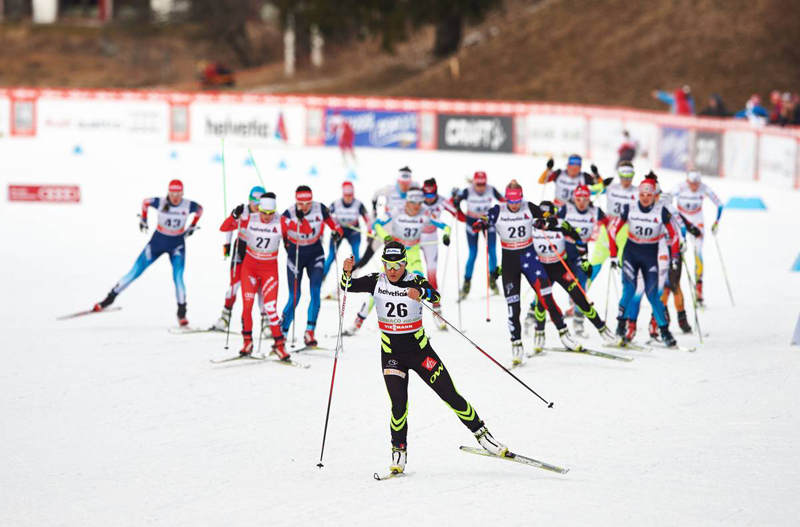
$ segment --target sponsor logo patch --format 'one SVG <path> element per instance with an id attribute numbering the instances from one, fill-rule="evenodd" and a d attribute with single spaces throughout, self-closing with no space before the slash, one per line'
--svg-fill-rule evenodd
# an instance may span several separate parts
<path id="1" fill-rule="evenodd" d="M 404 378 L 406 377 L 406 373 L 402 371 L 396 369 L 390 368 L 385 368 L 384 371 L 384 375 L 395 375 Z"/>
<path id="2" fill-rule="evenodd" d="M 432 371 L 434 368 L 438 363 L 439 362 L 430 357 L 426 357 L 426 358 L 421 365 L 429 371 Z"/>

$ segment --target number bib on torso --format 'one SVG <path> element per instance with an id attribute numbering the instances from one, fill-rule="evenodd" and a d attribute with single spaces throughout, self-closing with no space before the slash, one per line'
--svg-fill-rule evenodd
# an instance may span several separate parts
<path id="1" fill-rule="evenodd" d="M 426 225 L 430 225 L 429 217 L 426 211 L 422 210 L 415 216 L 410 216 L 402 209 L 392 214 L 391 226 L 393 238 L 408 247 L 418 244 L 420 242 L 423 230 Z"/>
<path id="2" fill-rule="evenodd" d="M 384 273 L 380 273 L 374 292 L 374 300 L 377 312 L 379 328 L 383 332 L 392 334 L 413 333 L 422 329 L 422 307 L 419 302 L 406 296 L 406 288 L 393 285 Z"/>
<path id="3" fill-rule="evenodd" d="M 701 185 L 697 192 L 693 192 L 686 183 L 680 184 L 680 186 L 678 191 L 675 196 L 678 210 L 685 214 L 695 214 L 701 211 L 705 195 L 703 186 Z"/>
<path id="4" fill-rule="evenodd" d="M 538 229 L 534 229 L 533 234 L 533 242 L 535 249 L 540 261 L 545 264 L 554 263 L 558 262 L 560 258 L 563 258 L 565 254 L 565 236 L 560 232 L 549 232 Z"/>
<path id="5" fill-rule="evenodd" d="M 656 203 L 649 212 L 641 212 L 638 202 L 630 208 L 628 214 L 629 240 L 641 244 L 657 244 L 663 232 L 662 213 L 663 205 Z"/>
<path id="6" fill-rule="evenodd" d="M 626 190 L 618 183 L 613 183 L 607 190 L 607 205 L 606 212 L 609 216 L 618 217 L 622 212 L 626 204 L 632 208 L 635 204 L 638 194 L 638 189 L 632 185 Z"/>
<path id="7" fill-rule="evenodd" d="M 323 216 L 320 202 L 313 202 L 311 209 L 308 214 L 304 216 L 304 220 L 307 220 L 312 229 L 312 233 L 306 234 L 300 233 L 294 230 L 288 230 L 288 236 L 290 240 L 300 246 L 309 246 L 318 242 L 321 236 L 323 225 Z M 297 223 L 296 211 L 296 207 L 292 206 L 289 210 L 290 215 L 290 219 Z"/>
<path id="8" fill-rule="evenodd" d="M 495 224 L 495 228 L 497 233 L 500 238 L 502 248 L 509 250 L 518 250 L 530 246 L 533 242 L 533 218 L 528 205 L 528 201 L 522 201 L 520 208 L 517 212 L 511 212 L 508 208 L 508 203 L 500 203 L 500 211 Z"/>
<path id="9" fill-rule="evenodd" d="M 168 236 L 177 236 L 183 234 L 190 212 L 191 202 L 188 200 L 183 200 L 176 206 L 169 204 L 167 212 L 163 210 L 164 203 L 169 203 L 166 198 L 161 198 L 159 203 L 158 212 L 158 220 L 157 231 Z"/>
<path id="10" fill-rule="evenodd" d="M 359 200 L 355 199 L 353 201 L 349 206 L 344 203 L 342 199 L 338 199 L 333 205 L 332 215 L 336 219 L 338 223 L 358 227 L 360 212 L 362 205 Z"/>
<path id="11" fill-rule="evenodd" d="M 277 260 L 278 252 L 282 238 L 280 222 L 279 216 L 275 215 L 269 223 L 262 223 L 259 214 L 254 213 L 249 215 L 249 220 L 245 229 L 247 246 L 246 251 L 247 255 L 258 261 L 273 261 Z"/>
<path id="12" fill-rule="evenodd" d="M 437 202 L 432 205 L 424 204 L 423 207 L 423 211 L 429 214 L 431 219 L 441 221 L 440 219 L 447 208 L 446 201 L 442 196 L 437 196 Z M 422 239 L 425 240 L 437 239 L 436 226 L 431 223 L 427 223 L 423 228 L 423 234 Z"/>
<path id="13" fill-rule="evenodd" d="M 555 203 L 557 206 L 561 206 L 565 203 L 569 202 L 572 198 L 574 190 L 581 184 L 585 182 L 581 174 L 573 178 L 566 174 L 566 172 L 562 172 L 555 181 Z"/>
<path id="14" fill-rule="evenodd" d="M 494 196 L 494 187 L 487 185 L 486 189 L 483 194 L 478 194 L 473 187 L 469 187 L 467 190 L 466 204 L 467 202 L 467 216 L 471 218 L 478 218 L 486 215 L 491 207 Z"/>
<path id="15" fill-rule="evenodd" d="M 582 241 L 589 242 L 596 226 L 599 213 L 597 207 L 590 207 L 582 213 L 577 208 L 573 203 L 567 203 L 565 219 L 579 234 Z"/>

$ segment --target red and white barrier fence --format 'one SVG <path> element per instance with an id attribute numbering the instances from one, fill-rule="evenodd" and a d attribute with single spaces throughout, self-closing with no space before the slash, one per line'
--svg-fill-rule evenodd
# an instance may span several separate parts
<path id="1" fill-rule="evenodd" d="M 624 108 L 517 102 L 438 100 L 375 97 L 270 95 L 266 94 L 116 90 L 0 88 L 0 137 L 111 141 L 126 140 L 126 144 L 191 142 L 215 144 L 223 137 L 232 144 L 256 147 L 335 145 L 337 140 L 335 121 L 347 120 L 355 130 L 356 146 L 526 154 L 565 157 L 576 152 L 598 163 L 615 163 L 625 130 L 639 145 L 639 155 L 649 158 L 651 166 L 681 170 L 696 169 L 709 176 L 761 180 L 787 187 L 800 188 L 800 128 L 783 129 L 769 126 L 755 126 L 744 120 L 688 117 Z"/>

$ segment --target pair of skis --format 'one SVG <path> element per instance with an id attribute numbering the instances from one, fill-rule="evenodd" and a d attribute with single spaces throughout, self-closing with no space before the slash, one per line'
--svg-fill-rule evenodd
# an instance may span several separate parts
<path id="1" fill-rule="evenodd" d="M 282 360 L 268 356 L 254 355 L 240 355 L 232 356 L 232 357 L 216 360 L 209 360 L 213 364 L 221 364 L 239 361 L 254 361 L 269 362 L 291 366 L 303 369 L 307 369 L 310 368 L 310 364 L 306 364 L 295 361 L 291 359 L 287 360 Z"/>
<path id="2" fill-rule="evenodd" d="M 570 469 L 557 466 L 511 452 L 507 452 L 504 456 L 499 456 L 492 454 L 484 449 L 475 447 L 461 446 L 460 450 L 464 452 L 485 457 L 500 459 L 532 467 L 541 469 L 560 474 L 567 474 Z M 373 476 L 375 480 L 380 481 L 397 478 L 403 476 L 404 472 L 392 471 L 382 476 L 376 472 Z"/>

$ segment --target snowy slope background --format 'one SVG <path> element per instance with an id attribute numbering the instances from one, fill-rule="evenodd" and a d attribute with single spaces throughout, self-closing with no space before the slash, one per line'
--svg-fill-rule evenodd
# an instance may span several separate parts
<path id="1" fill-rule="evenodd" d="M 212 159 L 220 152 L 189 145 L 176 150 L 85 145 L 83 155 L 73 155 L 71 146 L 7 140 L 0 144 L 4 183 L 65 183 L 81 185 L 81 205 L 1 203 L 0 221 L 4 231 L 0 347 L 0 525 L 339 525 L 462 524 L 535 525 L 797 525 L 800 515 L 798 501 L 800 348 L 788 346 L 800 307 L 800 274 L 789 270 L 800 249 L 794 229 L 800 194 L 755 183 L 707 180 L 725 203 L 730 196 L 762 196 L 768 211 L 725 211 L 719 236 L 737 305 L 731 308 L 712 238 L 705 242 L 707 308 L 700 313 L 702 329 L 710 334 L 694 354 L 669 350 L 619 353 L 636 357 L 628 364 L 590 357 L 552 353 L 530 360 L 517 374 L 555 405 L 550 410 L 453 332 L 438 332 L 426 318 L 432 344 L 445 361 L 458 387 L 497 436 L 518 453 L 572 468 L 566 476 L 460 453 L 457 446 L 475 444 L 471 435 L 419 378 L 411 381 L 408 478 L 377 483 L 371 473 L 386 470 L 389 460 L 389 404 L 379 368 L 379 338 L 373 313 L 359 336 L 346 339 L 339 363 L 323 470 L 317 467 L 334 354 L 322 352 L 297 358 L 313 366 L 307 371 L 262 362 L 212 366 L 208 360 L 232 355 L 241 343 L 235 335 L 227 352 L 221 334 L 171 335 L 176 308 L 169 261 L 163 257 L 116 300 L 122 311 L 60 322 L 55 317 L 92 306 L 126 273 L 149 238 L 138 231 L 136 217 L 143 197 L 164 196 L 169 179 L 183 178 L 187 197 L 205 206 L 200 231 L 188 240 L 186 279 L 190 323 L 203 326 L 214 321 L 222 307 L 229 262 L 222 260 L 220 222 L 258 180 L 243 148 L 226 148 L 227 211 L 223 208 L 222 165 Z M 360 150 L 356 195 L 366 203 L 376 188 L 392 183 L 398 168 L 409 164 L 419 180 L 435 176 L 444 194 L 476 170 L 485 170 L 499 189 L 514 177 L 524 185 L 526 197 L 539 202 L 542 190 L 534 182 L 546 160 L 520 156 Z M 268 189 L 276 191 L 280 210 L 290 205 L 296 185 L 310 183 L 318 200 L 331 203 L 347 173 L 335 149 L 255 150 L 254 154 Z M 471 298 L 463 304 L 463 324 L 470 337 L 506 364 L 511 360 L 503 297 L 491 297 L 491 323 L 485 322 L 484 257 L 480 253 Z M 442 250 L 439 274 L 446 318 L 457 324 L 455 255 Z M 336 302 L 324 301 L 317 332 L 323 345 L 333 347 L 338 320 Z M 606 310 L 606 268 L 589 292 L 601 315 Z M 364 296 L 349 295 L 345 324 L 350 324 Z M 660 172 L 663 187 L 669 190 L 682 175 Z M 307 289 L 300 303 L 298 334 L 304 329 Z M 650 311 L 645 299 L 639 326 L 643 336 Z M 676 334 L 681 344 L 698 345 L 695 337 Z M 462 268 L 466 259 L 466 242 L 459 230 Z M 616 298 L 612 287 L 609 318 L 615 318 Z M 636 183 L 650 167 L 638 162 Z M 558 342 L 552 325 L 548 324 L 548 344 Z M 611 173 L 611 162 L 600 165 L 602 173 Z M 334 289 L 330 276 L 322 293 Z M 592 330 L 590 344 L 600 345 Z"/>

